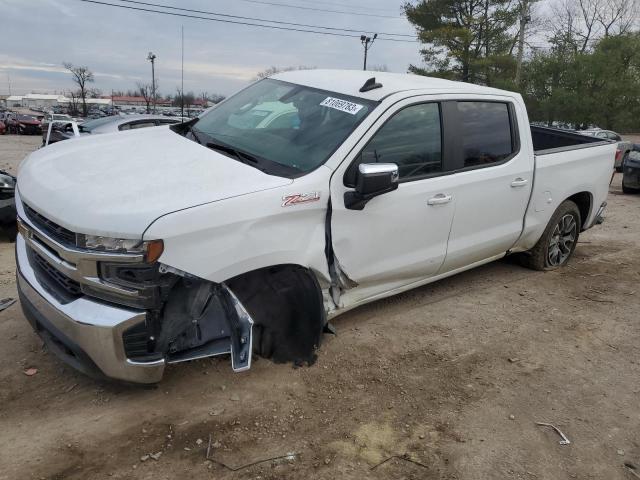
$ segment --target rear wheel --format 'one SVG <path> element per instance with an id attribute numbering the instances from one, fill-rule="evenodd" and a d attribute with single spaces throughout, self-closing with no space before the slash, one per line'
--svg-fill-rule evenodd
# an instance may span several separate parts
<path id="1" fill-rule="evenodd" d="M 561 204 L 551 218 L 543 234 L 537 243 L 530 251 L 523 254 L 523 265 L 536 270 L 553 270 L 566 265 L 575 250 L 578 240 L 581 222 L 580 212 L 577 206 L 573 201 L 567 200 Z"/>

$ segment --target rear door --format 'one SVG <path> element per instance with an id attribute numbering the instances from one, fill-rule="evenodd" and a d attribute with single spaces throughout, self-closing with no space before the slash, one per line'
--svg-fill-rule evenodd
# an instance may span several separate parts
<path id="1" fill-rule="evenodd" d="M 528 122 L 519 125 L 518 118 L 527 119 L 525 108 L 506 98 L 502 100 L 468 99 L 462 98 L 453 103 L 457 137 L 455 157 L 456 170 L 452 193 L 456 201 L 456 210 L 449 239 L 446 260 L 442 266 L 441 273 L 467 266 L 504 253 L 512 247 L 522 232 L 523 220 L 532 189 L 534 165 Z"/>
<path id="2" fill-rule="evenodd" d="M 356 145 L 347 159 L 335 172 L 331 181 L 332 216 L 331 221 L 332 243 L 335 256 L 342 271 L 359 286 L 359 300 L 421 280 L 437 273 L 445 258 L 449 232 L 455 209 L 451 177 L 445 175 L 449 143 L 442 127 L 442 103 L 426 101 L 430 97 L 417 97 L 399 102 L 384 113 Z M 367 203 L 363 210 L 351 210 L 345 207 L 344 193 L 353 190 L 356 172 L 359 163 L 382 163 L 394 163 L 399 166 L 400 182 L 397 190 L 375 197 Z"/>

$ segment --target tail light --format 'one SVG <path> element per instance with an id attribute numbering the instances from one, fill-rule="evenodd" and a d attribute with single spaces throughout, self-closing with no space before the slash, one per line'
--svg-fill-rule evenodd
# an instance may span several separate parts
<path id="1" fill-rule="evenodd" d="M 620 159 L 622 152 L 622 150 L 618 149 L 617 148 L 615 156 L 615 160 L 616 162 Z"/>

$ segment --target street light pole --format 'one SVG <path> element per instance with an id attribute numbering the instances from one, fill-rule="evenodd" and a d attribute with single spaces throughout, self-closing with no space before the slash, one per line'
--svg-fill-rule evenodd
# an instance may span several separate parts
<path id="1" fill-rule="evenodd" d="M 368 50 L 370 49 L 374 42 L 377 37 L 377 32 L 373 37 L 369 37 L 365 35 L 361 35 L 360 39 L 362 44 L 364 48 L 364 61 L 363 70 L 367 70 L 367 58 Z"/>
<path id="2" fill-rule="evenodd" d="M 517 58 L 515 78 L 515 83 L 518 89 L 520 87 L 523 58 L 526 26 L 531 20 L 529 13 L 529 7 L 528 0 L 522 0 L 520 4 L 520 28 L 518 36 L 518 43 Z"/>
<path id="3" fill-rule="evenodd" d="M 153 110 L 154 115 L 156 112 L 156 98 L 155 75 L 155 63 L 156 55 L 151 52 L 149 52 L 147 59 L 151 62 L 152 70 L 152 92 Z"/>

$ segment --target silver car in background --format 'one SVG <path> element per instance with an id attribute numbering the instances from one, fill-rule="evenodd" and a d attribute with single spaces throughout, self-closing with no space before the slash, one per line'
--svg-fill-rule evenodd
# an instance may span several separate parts
<path id="1" fill-rule="evenodd" d="M 117 115 L 88 120 L 78 125 L 79 136 L 109 133 L 128 130 L 180 123 L 184 120 L 180 117 L 169 117 L 161 115 L 143 114 L 136 115 Z M 48 132 L 43 130 L 43 145 L 54 143 L 72 138 L 75 136 L 71 123 L 57 123 L 50 131 L 48 143 L 46 139 Z"/>
<path id="2" fill-rule="evenodd" d="M 587 130 L 577 131 L 582 134 L 616 141 L 618 144 L 615 159 L 614 167 L 617 172 L 622 172 L 622 166 L 628 157 L 630 151 L 632 150 L 633 144 L 630 142 L 623 140 L 620 135 L 613 131 L 600 129 L 591 129 Z"/>

